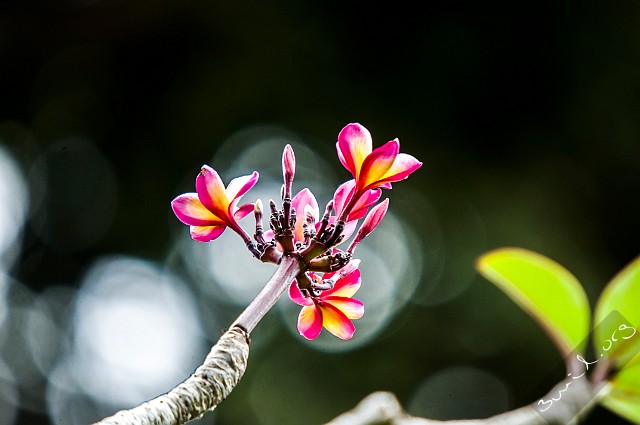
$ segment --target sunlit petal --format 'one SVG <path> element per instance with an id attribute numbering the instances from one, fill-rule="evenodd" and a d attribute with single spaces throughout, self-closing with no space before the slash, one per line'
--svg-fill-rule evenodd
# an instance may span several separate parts
<path id="1" fill-rule="evenodd" d="M 318 337 L 322 329 L 323 323 L 323 313 L 314 305 L 309 306 L 304 306 L 301 310 L 298 319 L 297 328 L 301 335 L 307 339 L 312 340 Z"/>
<path id="2" fill-rule="evenodd" d="M 357 179 L 358 190 L 362 190 L 366 188 L 374 188 L 376 183 L 384 176 L 392 166 L 399 151 L 399 143 L 397 139 L 394 139 L 375 149 L 370 155 L 365 158 L 361 168 L 360 175 Z"/>
<path id="3" fill-rule="evenodd" d="M 361 284 L 360 271 L 356 270 L 341 279 L 338 279 L 333 288 L 322 293 L 322 297 L 334 296 L 343 297 L 350 297 L 354 295 L 358 290 Z M 328 273 L 323 276 L 324 279 L 328 279 L 330 277 L 335 273 Z"/>
<path id="4" fill-rule="evenodd" d="M 219 237 L 223 233 L 226 228 L 226 225 L 220 225 L 216 226 L 191 226 L 190 231 L 191 237 L 195 240 L 201 242 L 208 242 L 213 240 Z"/>
<path id="5" fill-rule="evenodd" d="M 178 219 L 185 224 L 196 226 L 207 226 L 219 224 L 223 224 L 223 221 L 208 210 L 204 206 L 200 201 L 196 193 L 186 193 L 177 197 L 171 202 L 171 206 Z"/>
<path id="6" fill-rule="evenodd" d="M 292 301 L 299 305 L 304 306 L 308 306 L 313 305 L 313 301 L 309 298 L 304 297 L 301 292 L 295 280 L 289 287 L 289 296 Z"/>
<path id="7" fill-rule="evenodd" d="M 329 297 L 323 298 L 323 302 L 328 303 L 335 307 L 343 313 L 344 313 L 347 318 L 352 320 L 361 318 L 364 313 L 364 306 L 362 302 L 358 300 L 351 298 L 331 296 Z"/>
<path id="8" fill-rule="evenodd" d="M 372 151 L 372 139 L 368 130 L 363 126 L 357 123 L 350 123 L 339 132 L 337 145 L 338 155 L 341 162 L 352 174 L 357 179 L 362 164 L 365 159 Z"/>
<path id="9" fill-rule="evenodd" d="M 340 310 L 329 303 L 323 303 L 319 306 L 322 313 L 322 325 L 331 333 L 340 339 L 347 340 L 351 339 L 355 331 L 355 327 L 349 318 L 342 312 Z M 303 307 L 307 309 L 312 307 Z"/>
<path id="10" fill-rule="evenodd" d="M 239 220 L 243 218 L 254 211 L 254 205 L 253 203 L 249 203 L 241 206 L 237 208 L 237 209 L 233 215 L 234 219 Z"/>
<path id="11" fill-rule="evenodd" d="M 225 221 L 228 217 L 228 209 L 230 202 L 228 198 L 222 181 L 216 171 L 207 165 L 203 165 L 201 170 L 196 179 L 196 189 L 199 199 L 206 208 Z"/>
<path id="12" fill-rule="evenodd" d="M 414 157 L 408 154 L 400 153 L 396 157 L 390 169 L 386 172 L 381 181 L 388 182 L 396 182 L 407 178 L 409 175 L 422 166 L 422 162 L 419 161 Z"/>
<path id="13" fill-rule="evenodd" d="M 230 201 L 239 199 L 241 197 L 257 183 L 259 176 L 258 172 L 254 171 L 251 175 L 242 176 L 234 179 L 229 183 L 226 189 L 226 195 L 228 200 Z"/>

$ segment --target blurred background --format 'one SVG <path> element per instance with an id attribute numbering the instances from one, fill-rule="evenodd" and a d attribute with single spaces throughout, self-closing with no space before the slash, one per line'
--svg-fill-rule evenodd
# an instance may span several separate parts
<path id="1" fill-rule="evenodd" d="M 243 200 L 278 198 L 282 147 L 291 142 L 299 163 L 294 190 L 311 187 L 322 206 L 348 174 L 338 163 L 334 147 L 338 132 L 346 123 L 358 121 L 370 129 L 376 146 L 398 136 L 402 150 L 424 161 L 424 167 L 383 195 L 391 199 L 390 213 L 382 225 L 358 250 L 364 283 L 357 295 L 367 309 L 351 342 L 343 342 L 325 333 L 315 342 L 306 341 L 294 330 L 298 307 L 285 298 L 255 330 L 249 367 L 239 386 L 217 410 L 199 421 L 204 424 L 321 424 L 346 411 L 374 390 L 392 390 L 411 414 L 443 419 L 487 416 L 536 401 L 563 377 L 560 355 L 535 323 L 473 269 L 475 257 L 495 247 L 516 246 L 535 250 L 563 264 L 581 280 L 593 305 L 606 282 L 640 252 L 640 3 L 610 2 L 594 5 L 568 1 L 510 5 L 464 1 L 423 2 L 418 10 L 402 0 L 376 7 L 367 2 L 242 2 L 232 5 L 207 1 L 42 0 L 2 2 L 0 15 L 0 424 L 86 424 L 169 390 L 199 365 L 211 346 L 274 271 L 270 265 L 257 264 L 230 231 L 213 244 L 194 243 L 169 209 L 172 198 L 194 189 L 194 178 L 203 162 L 217 169 L 225 181 L 258 169 L 262 179 Z M 598 407 L 586 424 L 627 423 Z"/>

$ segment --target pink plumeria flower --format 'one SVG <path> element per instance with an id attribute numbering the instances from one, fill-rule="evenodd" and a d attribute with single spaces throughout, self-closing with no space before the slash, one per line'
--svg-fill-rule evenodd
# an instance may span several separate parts
<path id="1" fill-rule="evenodd" d="M 318 297 L 307 297 L 303 296 L 295 281 L 290 285 L 289 292 L 290 299 L 299 305 L 303 306 L 298 318 L 297 328 L 301 335 L 307 339 L 312 340 L 318 337 L 323 327 L 338 338 L 345 340 L 351 339 L 355 331 L 355 327 L 352 320 L 362 317 L 364 313 L 364 306 L 361 301 L 351 298 L 357 291 L 361 285 L 360 271 L 356 270 L 337 280 L 333 288 L 322 292 Z M 323 279 L 330 279 L 336 272 L 324 274 Z M 319 279 L 314 273 L 309 272 L 310 279 Z"/>
<path id="2" fill-rule="evenodd" d="M 413 172 L 422 166 L 422 162 L 410 155 L 399 152 L 399 140 L 396 138 L 375 149 L 372 149 L 372 139 L 368 130 L 363 126 L 357 123 L 351 123 L 344 127 L 338 135 L 337 148 L 339 160 L 347 170 L 351 172 L 356 182 L 356 193 L 360 195 L 369 189 L 378 188 L 391 188 L 391 183 L 405 179 Z"/>
<path id="3" fill-rule="evenodd" d="M 191 237 L 196 241 L 205 242 L 212 241 L 221 235 L 228 226 L 242 237 L 245 242 L 249 242 L 250 238 L 240 226 L 237 221 L 253 211 L 255 206 L 250 203 L 238 207 L 237 205 L 242 196 L 256 184 L 259 176 L 255 171 L 250 175 L 239 177 L 232 180 L 226 188 L 216 171 L 204 164 L 196 179 L 196 193 L 186 193 L 178 196 L 171 203 L 173 210 L 179 220 L 190 226 Z"/>

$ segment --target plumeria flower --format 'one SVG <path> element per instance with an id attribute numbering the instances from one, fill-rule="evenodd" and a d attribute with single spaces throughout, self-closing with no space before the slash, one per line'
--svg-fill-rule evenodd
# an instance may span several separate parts
<path id="1" fill-rule="evenodd" d="M 250 242 L 250 238 L 240 226 L 237 221 L 254 211 L 254 205 L 250 203 L 238 207 L 237 205 L 243 195 L 255 185 L 259 176 L 255 171 L 250 175 L 239 177 L 232 180 L 226 188 L 216 171 L 204 164 L 196 179 L 196 193 L 186 193 L 178 196 L 171 203 L 173 210 L 179 220 L 190 226 L 191 237 L 196 241 L 205 242 L 212 241 L 221 235 L 228 226 L 242 237 L 245 242 Z"/>
<path id="2" fill-rule="evenodd" d="M 363 126 L 357 123 L 351 123 L 344 127 L 338 135 L 337 148 L 339 160 L 347 170 L 351 172 L 356 182 L 356 194 L 360 195 L 369 189 L 378 188 L 391 188 L 391 183 L 405 179 L 413 172 L 422 166 L 422 162 L 410 155 L 399 152 L 399 140 L 396 138 L 377 148 L 372 150 L 372 139 L 368 130 Z"/>
<path id="3" fill-rule="evenodd" d="M 294 280 L 289 289 L 289 295 L 292 301 L 302 306 L 298 319 L 297 328 L 301 335 L 307 339 L 312 340 L 318 337 L 323 327 L 338 338 L 345 340 L 351 339 L 356 329 L 351 320 L 361 318 L 364 313 L 364 306 L 361 301 L 351 298 L 357 291 L 361 285 L 360 271 L 356 270 L 338 279 L 332 289 L 324 290 L 317 296 L 304 296 Z M 322 279 L 329 279 L 337 272 L 325 273 Z M 315 273 L 310 272 L 309 277 L 313 280 L 319 280 Z"/>

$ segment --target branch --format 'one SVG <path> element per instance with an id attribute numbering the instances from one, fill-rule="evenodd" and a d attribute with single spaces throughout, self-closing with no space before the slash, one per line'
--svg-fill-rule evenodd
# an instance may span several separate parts
<path id="1" fill-rule="evenodd" d="M 555 398 L 556 402 L 543 413 L 533 405 L 522 407 L 499 415 L 484 419 L 440 421 L 411 416 L 404 411 L 397 399 L 391 392 L 375 392 L 366 397 L 352 410 L 337 417 L 325 425 L 550 425 L 554 424 L 563 425 L 570 425 L 577 424 L 591 409 L 603 394 L 603 386 L 599 384 L 591 384 L 587 379 L 575 380 L 568 378 L 556 385 L 542 400 L 550 400 Z M 572 391 L 562 392 L 559 397 L 558 391 L 566 387 L 570 381 Z"/>
<path id="2" fill-rule="evenodd" d="M 208 411 L 213 409 L 227 397 L 235 387 L 246 370 L 249 353 L 249 334 L 263 317 L 277 301 L 302 268 L 297 257 L 285 256 L 272 277 L 255 299 L 241 314 L 231 327 L 212 348 L 202 365 L 187 379 L 169 392 L 129 410 L 124 410 L 93 425 L 180 425 L 200 417 Z"/>
<path id="3" fill-rule="evenodd" d="M 118 412 L 114 415 L 99 422 L 95 425 L 159 425 L 182 424 L 188 421 L 202 416 L 205 412 L 214 408 L 228 396 L 242 376 L 246 368 L 249 352 L 249 335 L 240 328 L 232 328 L 223 335 L 206 358 L 204 363 L 186 380 L 168 393 L 140 405 L 132 409 Z"/>

